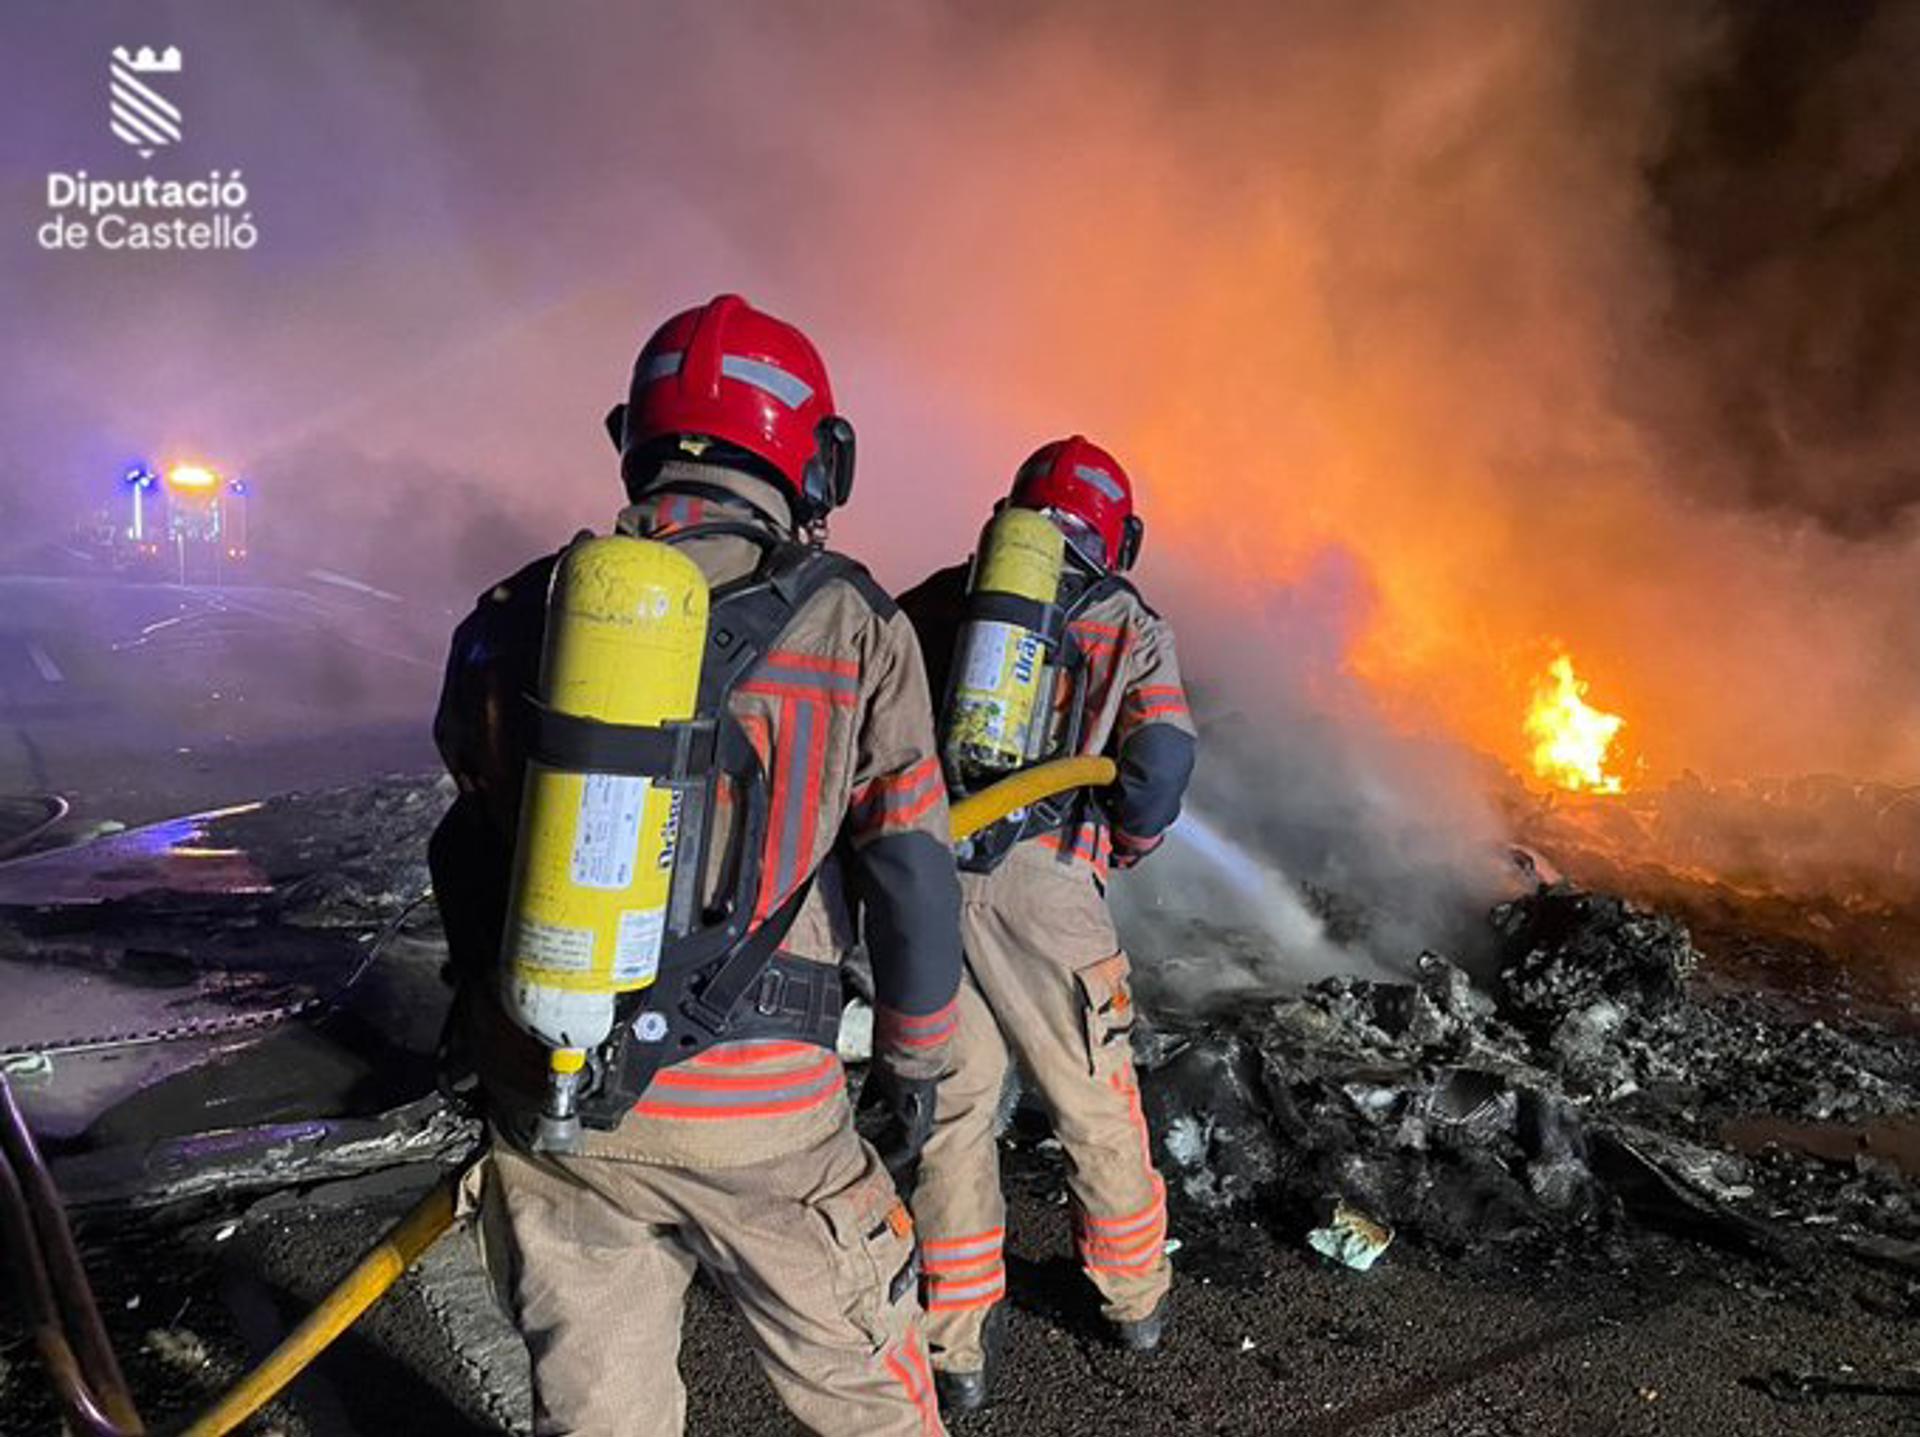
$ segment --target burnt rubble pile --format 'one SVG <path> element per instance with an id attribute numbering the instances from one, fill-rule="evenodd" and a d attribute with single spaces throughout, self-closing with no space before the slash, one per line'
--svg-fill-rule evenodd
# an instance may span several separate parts
<path id="1" fill-rule="evenodd" d="M 1340 1200 L 1445 1249 L 1537 1236 L 1573 1238 L 1637 1221 L 1731 1246 L 1770 1247 L 1815 1228 L 1883 1256 L 1920 1259 L 1920 1181 L 1856 1144 L 1829 1141 L 1826 1158 L 1772 1143 L 1803 1128 L 1844 1139 L 1846 1125 L 1920 1111 L 1920 1060 L 1911 1039 L 1863 1024 L 1843 1031 L 1759 995 L 1696 992 L 1697 957 L 1683 924 L 1619 900 L 1560 883 L 1494 909 L 1499 977 L 1490 995 L 1442 955 L 1425 953 L 1408 983 L 1328 978 L 1293 996 L 1200 1020 L 1170 1019 L 1137 1035 L 1145 1101 L 1176 1196 L 1203 1209 L 1258 1210 L 1290 1225 Z"/>
<path id="2" fill-rule="evenodd" d="M 304 927 L 356 927 L 392 920 L 429 890 L 428 840 L 453 796 L 452 781 L 440 776 L 393 775 L 378 782 L 292 794 L 269 800 L 258 808 L 223 820 L 221 838 L 248 853 L 275 886 L 277 918 Z"/>

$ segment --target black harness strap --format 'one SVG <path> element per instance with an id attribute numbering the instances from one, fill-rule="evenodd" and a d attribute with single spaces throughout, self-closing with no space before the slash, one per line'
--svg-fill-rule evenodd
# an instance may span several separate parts
<path id="1" fill-rule="evenodd" d="M 558 711 L 535 703 L 535 737 L 531 756 L 552 768 L 646 777 L 676 784 L 697 782 L 714 769 L 719 745 L 716 724 L 708 718 L 648 727 L 609 724 Z"/>
<path id="2" fill-rule="evenodd" d="M 985 595 L 968 598 L 968 619 L 995 618 L 1033 628 L 1035 619 L 1057 626 L 1051 631 L 1060 657 L 1060 666 L 1073 690 L 1067 727 L 1060 749 L 1069 755 L 1078 749 L 1084 719 L 1087 660 L 1071 630 L 1072 620 L 1096 603 L 1117 591 L 1139 595 L 1130 582 L 1115 574 L 1103 573 L 1062 604 L 1042 606 L 1035 601 L 1000 595 Z M 1051 832 L 1073 833 L 1084 823 L 1092 805 L 1084 789 L 1040 801 L 972 835 L 955 849 L 958 866 L 968 872 L 989 873 L 998 867 L 1021 841 Z"/>
<path id="3" fill-rule="evenodd" d="M 1020 595 L 997 593 L 984 593 L 969 597 L 965 618 L 969 622 L 998 622 L 1010 624 L 1034 633 L 1050 646 L 1057 645 L 1065 631 L 1067 612 L 1056 604 L 1048 604 Z"/>
<path id="4" fill-rule="evenodd" d="M 807 602 L 833 581 L 848 582 L 866 597 L 879 588 L 853 560 L 778 538 L 751 524 L 719 521 L 687 527 L 661 540 L 676 545 L 716 536 L 746 537 L 766 551 L 753 573 L 715 589 L 712 597 L 697 705 L 698 719 L 687 724 L 603 734 L 561 723 L 540 730 L 559 753 L 595 755 L 613 761 L 595 767 L 689 781 L 737 783 L 742 797 L 721 887 L 725 897 L 716 909 L 699 899 L 701 921 L 682 932 L 670 925 L 655 983 L 621 1003 L 615 1034 L 592 1059 L 596 1073 L 579 1106 L 584 1123 L 600 1129 L 614 1128 L 641 1097 L 661 1067 L 693 1056 L 716 1042 L 770 1031 L 832 1045 L 829 1018 L 837 1031 L 838 1005 L 825 997 L 824 981 L 796 969 L 815 968 L 837 981 L 835 970 L 782 957 L 778 950 L 814 887 L 816 866 L 757 927 L 749 927 L 759 891 L 770 787 L 763 763 L 729 706 L 733 692 L 775 645 Z M 684 863 L 695 888 L 705 882 L 706 836 L 682 831 L 676 884 Z M 701 765 L 709 735 L 712 760 Z"/>

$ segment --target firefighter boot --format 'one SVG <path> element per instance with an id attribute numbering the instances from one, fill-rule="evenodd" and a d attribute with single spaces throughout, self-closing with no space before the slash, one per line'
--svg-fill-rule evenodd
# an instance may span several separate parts
<path id="1" fill-rule="evenodd" d="M 1003 1344 L 1006 1315 L 1005 1302 L 1000 1302 L 991 1309 L 983 1327 L 982 1338 L 984 1361 L 981 1370 L 964 1372 L 936 1370 L 934 1376 L 939 1407 L 944 1417 L 978 1412 L 986 1405 L 990 1378 L 998 1363 Z"/>
<path id="2" fill-rule="evenodd" d="M 1120 1346 L 1129 1352 L 1144 1353 L 1156 1350 L 1162 1342 L 1168 1322 L 1170 1294 L 1163 1296 L 1153 1309 L 1144 1317 L 1136 1320 L 1115 1320 L 1111 1324 L 1115 1339 Z"/>

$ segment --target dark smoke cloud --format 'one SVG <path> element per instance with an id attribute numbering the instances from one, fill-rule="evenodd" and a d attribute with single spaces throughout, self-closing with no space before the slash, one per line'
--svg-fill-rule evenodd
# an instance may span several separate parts
<path id="1" fill-rule="evenodd" d="M 1194 12 L 1144 0 L 1030 5 L 358 4 L 21 4 L 0 15 L 0 44 L 31 59 L 0 103 L 6 206 L 0 448 L 40 517 L 80 504 L 131 453 L 200 452 L 261 476 L 259 512 L 280 543 L 394 591 L 455 608 L 517 559 L 611 516 L 618 494 L 599 419 L 649 325 L 678 305 L 735 287 L 814 332 L 861 434 L 862 480 L 839 536 L 897 584 L 961 553 L 1017 458 L 1049 435 L 1080 428 L 1110 441 L 1137 469 L 1151 527 L 1144 581 L 1165 599 L 1222 709 L 1265 716 L 1284 761 L 1273 809 L 1352 820 L 1355 851 L 1395 854 L 1478 779 L 1434 734 L 1518 761 L 1525 692 L 1557 641 L 1569 644 L 1651 774 L 1835 770 L 1909 779 L 1920 766 L 1908 679 L 1920 654 L 1914 606 L 1913 146 L 1920 39 L 1911 7 L 1858 5 L 1225 3 Z M 249 256 L 43 256 L 31 246 L 47 170 L 139 171 L 104 128 L 106 50 L 179 42 L 190 140 L 155 173 L 243 168 L 264 238 Z M 1332 861 L 1265 827 L 1287 865 Z"/>
<path id="2" fill-rule="evenodd" d="M 1649 181 L 1673 272 L 1671 318 L 1679 344 L 1664 372 L 1679 382 L 1654 418 L 1672 448 L 1671 472 L 1719 502 L 1805 514 L 1844 537 L 1867 542 L 1883 536 L 1920 501 L 1920 295 L 1912 265 L 1920 234 L 1920 112 L 1912 83 L 1920 53 L 1920 10 L 1843 0 L 1833 4 L 1732 6 L 1721 18 L 1725 36 L 1708 64 L 1674 97 L 1672 138 L 1649 164 Z"/>

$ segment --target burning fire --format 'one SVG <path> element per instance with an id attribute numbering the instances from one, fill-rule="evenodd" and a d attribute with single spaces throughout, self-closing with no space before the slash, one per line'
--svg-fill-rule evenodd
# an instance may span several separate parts
<path id="1" fill-rule="evenodd" d="M 1606 771 L 1607 755 L 1619 731 L 1625 726 L 1622 717 L 1594 708 L 1583 699 L 1589 685 L 1576 676 L 1570 657 L 1563 654 L 1555 659 L 1536 685 L 1525 724 L 1525 732 L 1534 743 L 1532 762 L 1537 775 L 1567 790 L 1614 794 L 1622 791 L 1622 778 Z"/>

